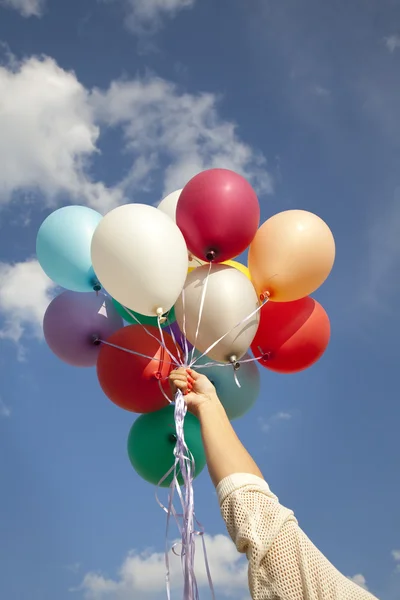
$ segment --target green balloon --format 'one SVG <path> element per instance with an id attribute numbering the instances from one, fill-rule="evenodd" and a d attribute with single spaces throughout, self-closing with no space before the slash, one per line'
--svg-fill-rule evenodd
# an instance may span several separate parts
<path id="1" fill-rule="evenodd" d="M 129 311 L 135 316 L 137 320 L 135 320 L 121 304 L 114 299 L 113 298 L 113 302 L 117 311 L 123 319 L 127 322 L 131 324 L 138 324 L 138 322 L 144 325 L 150 325 L 158 327 L 158 321 L 157 317 L 152 317 L 143 315 L 132 310 Z M 169 312 L 163 315 L 167 317 L 167 321 L 161 325 L 163 328 L 167 327 L 176 321 L 174 307 L 172 307 Z"/>
<path id="2" fill-rule="evenodd" d="M 174 464 L 174 451 L 176 440 L 176 432 L 174 420 L 174 407 L 171 405 L 158 411 L 139 416 L 131 428 L 128 439 L 128 453 L 131 464 L 139 475 L 148 482 L 157 485 L 162 478 Z M 185 441 L 195 460 L 195 476 L 199 475 L 206 463 L 205 453 L 203 447 L 199 420 L 193 415 L 188 412 L 185 418 L 184 429 Z M 162 483 L 162 487 L 168 487 L 174 478 L 173 473 Z M 183 481 L 180 475 L 177 479 L 182 486 Z"/>

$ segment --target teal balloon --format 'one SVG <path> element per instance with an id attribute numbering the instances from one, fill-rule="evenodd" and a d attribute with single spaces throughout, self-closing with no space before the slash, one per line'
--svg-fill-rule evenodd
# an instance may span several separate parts
<path id="1" fill-rule="evenodd" d="M 42 224 L 38 232 L 36 244 L 37 258 L 45 273 L 57 284 L 69 290 L 80 292 L 87 292 L 97 289 L 98 282 L 92 266 L 91 257 L 91 243 L 94 232 L 102 218 L 101 214 L 87 207 L 81 206 L 69 206 L 57 210 L 50 214 Z"/>
<path id="2" fill-rule="evenodd" d="M 127 323 L 134 324 L 138 324 L 138 322 L 145 326 L 148 325 L 158 327 L 158 318 L 149 316 L 143 315 L 132 310 L 127 311 L 119 302 L 113 299 L 113 303 L 117 311 L 120 315 Z M 167 327 L 176 321 L 174 307 L 172 307 L 169 312 L 164 315 L 168 319 L 162 325 L 163 329 Z M 133 314 L 136 318 L 132 317 Z"/>
<path id="3" fill-rule="evenodd" d="M 176 432 L 174 420 L 174 407 L 170 405 L 156 412 L 144 414 L 137 418 L 132 427 L 128 439 L 128 453 L 131 464 L 138 474 L 145 480 L 156 486 L 173 465 L 175 460 L 174 451 L 176 440 Z M 187 413 L 184 424 L 184 434 L 186 443 L 195 460 L 195 476 L 197 477 L 204 468 L 206 461 L 202 440 L 199 420 L 194 415 Z M 168 487 L 172 481 L 174 474 L 170 474 L 162 484 L 162 487 Z M 182 486 L 183 481 L 180 475 L 177 479 Z"/>
<path id="4" fill-rule="evenodd" d="M 237 377 L 241 387 L 239 388 L 235 381 L 234 372 L 232 366 L 214 366 L 209 368 L 199 369 L 198 372 L 207 376 L 214 385 L 218 396 L 225 409 L 227 415 L 230 420 L 235 420 L 245 415 L 254 405 L 258 397 L 260 390 L 260 375 L 256 361 L 248 363 L 243 363 L 236 372 Z M 216 362 L 207 357 L 200 358 L 193 368 L 196 371 L 196 365 L 200 365 L 212 362 Z M 244 360 L 252 358 L 248 353 L 240 360 Z M 202 355 L 197 351 L 195 351 L 195 358 Z"/>

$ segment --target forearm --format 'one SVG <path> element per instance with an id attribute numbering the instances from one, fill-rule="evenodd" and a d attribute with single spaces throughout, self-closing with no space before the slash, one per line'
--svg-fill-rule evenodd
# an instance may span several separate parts
<path id="1" fill-rule="evenodd" d="M 257 465 L 238 438 L 230 422 L 222 405 L 216 397 L 214 401 L 203 405 L 199 411 L 198 417 L 200 421 L 203 441 L 210 477 L 216 487 L 224 478 L 236 473 L 246 473 L 255 475 L 262 478 L 262 474 Z"/>

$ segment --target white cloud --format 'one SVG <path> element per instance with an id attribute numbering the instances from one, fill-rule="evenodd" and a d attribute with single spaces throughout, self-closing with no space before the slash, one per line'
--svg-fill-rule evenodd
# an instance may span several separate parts
<path id="1" fill-rule="evenodd" d="M 367 591 L 368 591 L 368 588 L 365 577 L 361 574 L 357 574 L 352 577 L 348 577 L 348 579 L 349 579 Z"/>
<path id="2" fill-rule="evenodd" d="M 131 552 L 123 562 L 116 579 L 107 578 L 101 574 L 89 573 L 85 576 L 81 587 L 87 600 L 129 600 L 133 597 L 155 599 L 158 593 L 164 597 L 165 585 L 165 571 L 164 554 L 147 552 L 143 553 Z M 229 538 L 223 535 L 218 535 L 214 537 L 206 536 L 207 553 L 209 561 L 213 583 L 220 596 L 232 598 L 235 593 L 242 599 L 247 587 L 247 563 L 238 552 Z M 199 587 L 207 588 L 208 582 L 201 545 L 200 540 L 196 545 L 196 555 L 195 564 L 196 576 Z M 171 588 L 175 590 L 181 590 L 181 573 L 180 558 L 171 553 L 170 557 L 171 573 Z"/>
<path id="3" fill-rule="evenodd" d="M 136 33 L 153 32 L 160 28 L 163 22 L 164 18 L 172 18 L 180 11 L 184 9 L 190 8 L 195 4 L 195 0 L 122 0 L 126 6 L 127 16 L 126 22 L 130 30 Z"/>
<path id="4" fill-rule="evenodd" d="M 392 552 L 392 556 L 393 558 L 396 562 L 400 562 L 400 550 L 393 550 Z"/>
<path id="5" fill-rule="evenodd" d="M 89 92 L 80 84 L 74 73 L 63 70 L 50 58 L 37 58 L 33 57 L 24 62 L 0 67 L 0 96 L 1 100 L 0 123 L 0 203 L 9 201 L 16 190 L 40 190 L 49 201 L 55 201 L 60 194 L 66 194 L 74 201 L 84 202 L 100 210 L 105 210 L 120 201 L 120 192 L 107 190 L 104 184 L 92 182 L 87 173 L 88 159 L 97 152 L 96 143 L 99 136 L 99 131 L 91 105 Z"/>
<path id="6" fill-rule="evenodd" d="M 11 410 L 4 402 L 0 396 L 0 418 L 7 418 L 11 416 Z"/>
<path id="7" fill-rule="evenodd" d="M 65 568 L 70 572 L 76 574 L 80 571 L 82 566 L 81 563 L 77 562 L 75 563 L 73 563 L 68 565 L 67 564 Z"/>
<path id="8" fill-rule="evenodd" d="M 256 152 L 239 138 L 235 124 L 220 118 L 217 109 L 217 97 L 212 94 L 190 94 L 181 92 L 174 84 L 156 77 L 149 78 L 114 82 L 106 92 L 94 91 L 92 99 L 95 109 L 100 119 L 109 126 L 122 126 L 126 143 L 126 149 L 131 152 L 135 160 L 133 168 L 128 177 L 121 185 L 151 185 L 152 179 L 162 164 L 167 164 L 164 173 L 164 194 L 183 187 L 189 178 L 206 168 L 220 167 L 232 169 L 246 176 L 261 193 L 272 192 L 272 180 L 266 169 L 264 157 Z"/>
<path id="9" fill-rule="evenodd" d="M 391 554 L 393 559 L 396 563 L 396 572 L 400 572 L 400 550 L 392 550 Z"/>
<path id="10" fill-rule="evenodd" d="M 35 16 L 40 17 L 44 8 L 46 0 L 0 0 L 0 5 L 8 8 L 12 8 L 20 12 L 22 16 L 27 17 Z"/>
<path id="11" fill-rule="evenodd" d="M 258 419 L 260 427 L 262 432 L 267 433 L 270 431 L 272 426 L 276 423 L 280 421 L 287 421 L 293 418 L 293 416 L 291 413 L 282 411 L 275 414 L 266 419 L 262 417 Z"/>
<path id="12" fill-rule="evenodd" d="M 77 79 L 75 74 L 61 69 L 52 58 L 32 57 L 21 63 L 11 59 L 8 66 L 0 66 L 0 95 L 2 106 L 0 119 L 0 202 L 10 202 L 16 192 L 41 192 L 46 203 L 55 206 L 67 197 L 73 202 L 85 203 L 104 213 L 124 201 L 124 195 L 152 190 L 163 183 L 165 193 L 182 187 L 190 177 L 207 167 L 224 167 L 238 171 L 250 179 L 260 192 L 271 192 L 272 182 L 263 157 L 240 139 L 234 123 L 222 119 L 218 112 L 218 98 L 212 94 L 189 94 L 181 91 L 172 83 L 156 77 L 113 82 L 107 90 L 87 90 Z M 124 138 L 121 142 L 121 150 L 132 154 L 132 167 L 121 182 L 110 190 L 102 181 L 93 181 L 89 173 L 91 162 L 99 152 L 97 144 L 100 136 L 100 124 L 104 130 L 111 127 L 121 128 Z"/>
<path id="13" fill-rule="evenodd" d="M 45 275 L 37 261 L 33 259 L 14 264 L 0 263 L 0 338 L 19 342 L 25 331 L 38 338 L 42 338 L 42 322 L 44 313 L 54 294 L 55 284 Z"/>
<path id="14" fill-rule="evenodd" d="M 386 47 L 389 51 L 389 52 L 393 53 L 396 49 L 400 47 L 400 36 L 398 35 L 392 35 L 390 36 L 389 36 L 384 39 Z"/>

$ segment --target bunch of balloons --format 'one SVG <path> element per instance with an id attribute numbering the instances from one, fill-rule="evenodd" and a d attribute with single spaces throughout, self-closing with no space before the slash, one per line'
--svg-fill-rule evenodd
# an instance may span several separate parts
<path id="1" fill-rule="evenodd" d="M 239 418 L 251 408 L 259 393 L 259 374 L 256 364 L 281 373 L 293 373 L 309 367 L 321 357 L 329 343 L 330 327 L 328 316 L 321 305 L 309 296 L 327 279 L 334 263 L 335 243 L 330 229 L 317 215 L 301 210 L 290 210 L 278 213 L 260 226 L 260 207 L 255 191 L 241 175 L 225 169 L 211 169 L 197 175 L 182 189 L 167 196 L 157 207 L 135 203 L 119 206 L 104 216 L 85 206 L 68 206 L 55 211 L 41 225 L 37 238 L 37 257 L 45 273 L 64 289 L 50 304 L 44 317 L 44 336 L 51 350 L 65 363 L 82 367 L 96 366 L 99 383 L 106 396 L 119 407 L 141 415 L 134 423 L 128 438 L 128 452 L 133 467 L 147 481 L 157 484 L 172 467 L 177 434 L 168 376 L 178 365 L 193 365 L 194 369 L 206 369 L 231 420 Z M 185 417 L 184 437 L 195 462 L 195 476 L 206 465 L 199 424 L 194 415 Z M 248 267 L 233 260 L 248 248 Z M 171 472 L 160 485 L 169 486 L 172 480 Z"/>

